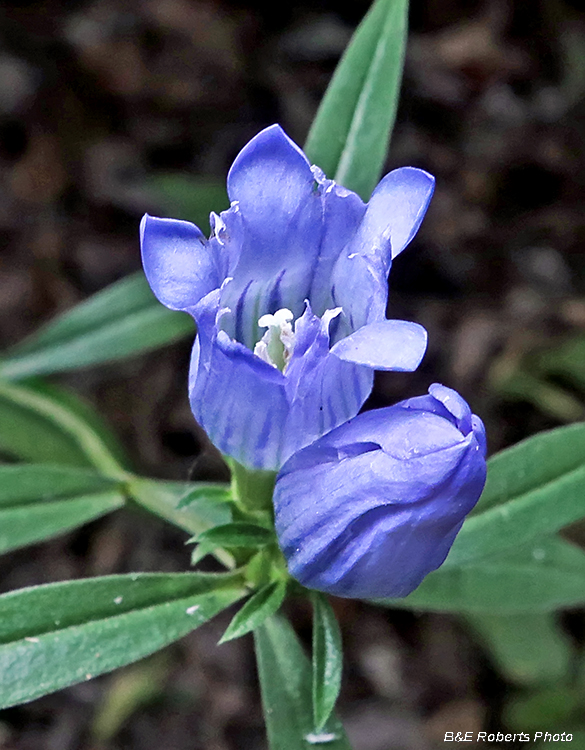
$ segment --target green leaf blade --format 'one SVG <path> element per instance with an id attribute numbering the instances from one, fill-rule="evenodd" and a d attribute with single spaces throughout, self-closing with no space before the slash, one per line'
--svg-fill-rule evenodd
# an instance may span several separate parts
<path id="1" fill-rule="evenodd" d="M 107 431 L 89 408 L 73 405 L 74 398 L 59 389 L 36 383 L 19 384 L 0 381 L 0 448 L 9 454 L 30 462 L 43 462 L 96 468 L 107 476 L 120 478 L 125 475 L 116 450 L 111 447 L 115 442 L 109 435 L 103 436 Z"/>
<path id="2" fill-rule="evenodd" d="M 313 657 L 312 672 L 313 676 L 312 691 L 314 721 L 316 730 L 320 732 L 327 722 L 333 711 L 339 694 L 341 683 L 343 656 L 341 633 L 335 614 L 324 595 L 314 591 L 312 599 L 314 609 L 313 620 Z"/>
<path id="3" fill-rule="evenodd" d="M 151 292 L 144 275 L 140 272 L 119 281 L 63 314 L 9 352 L 0 365 L 0 376 L 10 380 L 20 380 L 34 376 L 66 371 L 118 360 L 154 349 L 194 332 L 193 321 L 188 315 L 168 310 L 159 303 Z"/>
<path id="4" fill-rule="evenodd" d="M 266 619 L 278 611 L 285 597 L 287 585 L 285 581 L 274 581 L 256 591 L 245 603 L 232 620 L 219 642 L 220 644 L 240 637 L 259 627 Z"/>
<path id="5" fill-rule="evenodd" d="M 210 528 L 228 523 L 232 520 L 228 502 L 217 502 L 213 499 L 207 503 L 205 492 L 186 504 L 184 500 L 185 496 L 191 494 L 184 483 L 146 479 L 138 476 L 128 478 L 128 490 L 134 501 L 142 507 L 168 521 L 192 535 L 198 535 Z"/>
<path id="6" fill-rule="evenodd" d="M 201 533 L 191 541 L 208 543 L 215 546 L 232 547 L 261 548 L 275 541 L 274 533 L 269 529 L 254 524 L 239 522 L 235 522 L 214 527 Z"/>
<path id="7" fill-rule="evenodd" d="M 485 490 L 478 504 L 463 526 L 443 567 L 458 566 L 489 558 L 509 549 L 513 549 L 553 533 L 585 516 L 583 489 L 585 485 L 585 424 L 576 424 L 538 434 L 494 456 L 488 463 L 488 477 Z"/>
<path id="8" fill-rule="evenodd" d="M 3 676 L 0 697 L 1 708 L 27 701 L 140 659 L 188 633 L 245 594 L 238 578 L 232 575 L 226 577 L 197 574 L 134 574 L 60 583 L 20 590 L 0 597 L 0 672 Z"/>
<path id="9" fill-rule="evenodd" d="M 467 616 L 467 621 L 476 632 L 487 647 L 502 674 L 515 683 L 532 687 L 540 683 L 562 682 L 567 676 L 575 654 L 569 638 L 561 629 L 554 614 L 550 613 L 531 613 L 503 616 L 485 614 L 480 616 Z"/>
<path id="10" fill-rule="evenodd" d="M 0 554 L 48 539 L 71 530 L 120 508 L 125 504 L 125 498 L 120 492 L 112 491 L 103 493 L 37 503 L 28 503 L 21 507 L 0 508 Z"/>
<path id="11" fill-rule="evenodd" d="M 355 33 L 337 68 L 316 116 L 305 147 L 309 159 L 319 165 L 327 175 L 367 200 L 379 179 L 387 153 L 389 137 L 395 120 L 406 44 L 408 0 L 376 0 Z"/>
<path id="12" fill-rule="evenodd" d="M 8 507 L 25 505 L 43 500 L 47 501 L 68 496 L 73 496 L 98 492 L 116 487 L 118 483 L 114 480 L 92 471 L 73 467 L 45 464 L 7 464 L 0 466 L 0 509 Z"/>
<path id="13" fill-rule="evenodd" d="M 307 750 L 312 746 L 325 747 L 329 750 L 352 750 L 342 726 L 336 716 L 331 716 L 319 732 L 314 725 L 311 692 L 312 671 L 309 661 L 288 621 L 278 615 L 265 620 L 263 625 L 254 631 L 255 647 L 261 686 L 262 700 L 269 742 L 271 750 Z"/>
<path id="14" fill-rule="evenodd" d="M 233 498 L 230 485 L 223 483 L 201 482 L 194 482 L 189 484 L 189 488 L 177 503 L 177 509 L 180 509 L 201 503 L 209 504 L 216 503 L 228 503 L 233 502 Z"/>
<path id="15" fill-rule="evenodd" d="M 406 598 L 380 601 L 394 607 L 444 612 L 506 615 L 537 612 L 551 612 L 561 608 L 584 604 L 585 600 L 585 553 L 578 547 L 559 538 L 553 538 L 540 541 L 521 550 L 471 564 L 457 567 L 442 567 L 427 576 L 418 588 Z"/>

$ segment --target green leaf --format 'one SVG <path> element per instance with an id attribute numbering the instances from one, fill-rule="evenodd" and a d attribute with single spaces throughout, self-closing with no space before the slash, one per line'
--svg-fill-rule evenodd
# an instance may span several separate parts
<path id="1" fill-rule="evenodd" d="M 312 746 L 323 746 L 330 750 L 351 750 L 350 746 L 342 726 L 336 717 L 332 716 L 320 731 L 316 731 L 313 720 L 311 693 L 312 670 L 309 661 L 288 621 L 282 617 L 273 616 L 254 632 L 256 653 L 262 696 L 262 700 L 269 742 L 271 750 L 307 750 Z"/>
<path id="2" fill-rule="evenodd" d="M 573 735 L 570 744 L 574 743 L 574 747 L 585 747 L 585 729 L 578 729 L 567 732 L 565 725 L 556 732 L 551 732 L 548 730 L 538 730 L 534 735 L 535 740 L 544 740 L 533 747 L 533 750 L 564 750 L 567 746 L 567 739 L 563 740 L 560 735 L 564 732 Z M 544 739 L 547 731 L 554 736 L 559 735 L 556 741 L 552 741 L 550 736 Z M 580 727 L 584 726 L 582 718 L 579 723 Z"/>
<path id="3" fill-rule="evenodd" d="M 187 493 L 185 483 L 171 482 L 152 480 L 133 476 L 128 478 L 127 489 L 132 498 L 138 505 L 171 523 L 192 535 L 200 533 L 212 527 L 228 523 L 231 519 L 231 511 L 228 503 L 208 502 L 204 496 L 192 501 L 187 505 L 183 502 Z M 224 550 L 209 549 L 206 554 L 213 553 L 217 559 L 229 568 L 234 568 L 234 558 Z M 197 560 L 191 564 L 196 564 Z"/>
<path id="4" fill-rule="evenodd" d="M 562 388 L 534 374 L 535 370 L 534 364 L 529 370 L 529 363 L 523 364 L 510 371 L 505 361 L 493 367 L 490 376 L 490 388 L 499 397 L 505 400 L 520 401 L 528 402 L 544 413 L 557 421 L 566 422 L 573 422 L 585 419 L 585 407 L 581 399 Z"/>
<path id="5" fill-rule="evenodd" d="M 24 702 L 133 662 L 180 638 L 240 598 L 244 593 L 237 575 L 219 576 L 194 574 L 136 574 L 74 581 L 27 588 L 0 596 L 0 673 L 2 677 L 0 692 L 0 709 Z"/>
<path id="6" fill-rule="evenodd" d="M 233 502 L 230 484 L 220 483 L 197 482 L 187 485 L 186 492 L 177 504 L 177 508 L 180 509 L 187 507 L 192 504 L 202 503 L 228 503 Z"/>
<path id="7" fill-rule="evenodd" d="M 275 541 L 274 534 L 270 529 L 250 523 L 235 522 L 218 526 L 203 532 L 190 540 L 198 543 L 202 542 L 211 544 L 220 547 L 234 547 L 261 548 Z"/>
<path id="8" fill-rule="evenodd" d="M 168 310 L 159 303 L 151 292 L 144 276 L 141 272 L 121 280 L 61 315 L 10 351 L 0 365 L 0 376 L 6 379 L 16 380 L 113 361 L 154 349 L 194 332 L 193 320 L 185 314 Z"/>
<path id="9" fill-rule="evenodd" d="M 125 497 L 119 492 L 111 491 L 102 493 L 36 503 L 28 503 L 20 507 L 0 508 L 0 554 L 21 547 L 50 538 L 75 528 L 121 507 L 125 504 Z"/>
<path id="10" fill-rule="evenodd" d="M 285 597 L 287 585 L 286 581 L 274 581 L 261 588 L 250 597 L 234 617 L 219 642 L 220 644 L 240 637 L 260 626 L 266 619 L 278 611 Z"/>
<path id="11" fill-rule="evenodd" d="M 540 374 L 564 378 L 580 389 L 585 389 L 585 335 L 577 334 L 566 339 L 563 343 L 544 352 L 537 357 L 536 365 Z"/>
<path id="12" fill-rule="evenodd" d="M 114 488 L 119 484 L 114 480 L 91 471 L 70 467 L 46 464 L 8 464 L 0 466 L 0 509 L 12 506 L 20 506 L 41 501 L 50 501 L 62 497 L 93 493 Z"/>
<path id="13" fill-rule="evenodd" d="M 503 616 L 485 614 L 480 616 L 467 616 L 467 621 L 478 634 L 486 646 L 503 675 L 511 681 L 524 685 L 532 685 L 536 683 L 560 681 L 566 677 L 575 655 L 569 638 L 560 627 L 553 613 L 531 613 Z"/>
<path id="14" fill-rule="evenodd" d="M 340 691 L 343 659 L 342 641 L 339 626 L 335 615 L 326 597 L 318 592 L 312 592 L 312 600 L 314 609 L 313 620 L 313 638 L 312 671 L 313 675 L 312 692 L 314 721 L 315 729 L 320 732 L 327 722 L 333 711 Z"/>
<path id="15" fill-rule="evenodd" d="M 171 677 L 172 661 L 166 652 L 162 652 L 119 670 L 106 684 L 92 718 L 90 747 L 105 747 L 112 746 L 114 738 L 134 714 L 165 696 L 165 687 Z"/>
<path id="16" fill-rule="evenodd" d="M 563 684 L 556 684 L 543 689 L 513 696 L 504 708 L 505 724 L 513 729 L 531 733 L 545 729 L 553 733 L 559 731 L 570 731 L 578 721 L 582 726 L 582 716 L 584 704 L 582 686 L 575 686 Z M 547 743 L 548 747 L 554 746 Z"/>
<path id="17" fill-rule="evenodd" d="M 356 31 L 335 72 L 310 131 L 305 149 L 310 160 L 320 166 L 327 175 L 367 200 L 380 177 L 388 149 L 389 138 L 395 119 L 402 75 L 407 29 L 408 0 L 376 0 Z"/>
<path id="18" fill-rule="evenodd" d="M 209 227 L 209 216 L 212 211 L 218 213 L 229 208 L 230 204 L 226 189 L 225 182 L 198 176 L 194 176 L 181 173 L 155 174 L 149 178 L 148 184 L 157 195 L 162 209 L 167 211 L 168 216 L 193 222 L 205 232 Z"/>
<path id="19" fill-rule="evenodd" d="M 72 407 L 72 397 L 64 396 L 62 390 L 35 384 L 17 384 L 0 381 L 0 449 L 9 454 L 30 462 L 58 463 L 96 468 L 107 476 L 120 477 L 125 474 L 111 447 L 110 441 L 103 437 L 103 426 L 96 430 L 97 416 L 87 414 L 88 408 Z"/>
<path id="20" fill-rule="evenodd" d="M 585 517 L 584 487 L 585 483 L 585 424 L 576 424 L 538 434 L 496 455 L 489 461 L 486 487 L 478 504 L 463 526 L 443 567 L 457 566 L 494 556 L 508 549 L 514 549 L 537 538 L 550 535 L 564 526 Z"/>
<path id="21" fill-rule="evenodd" d="M 487 559 L 461 567 L 442 567 L 427 576 L 418 588 L 406 598 L 379 601 L 395 607 L 460 613 L 512 614 L 538 612 L 548 612 L 585 603 L 585 553 L 579 548 L 559 538 L 550 538 L 531 545 L 516 552 Z"/>
<path id="22" fill-rule="evenodd" d="M 208 502 L 205 494 L 187 504 L 183 503 L 186 495 L 186 484 L 177 482 L 146 479 L 135 476 L 128 479 L 128 490 L 135 502 L 143 507 L 177 526 L 192 535 L 197 535 L 212 527 L 223 525 L 229 523 L 231 519 L 230 507 L 228 503 Z"/>
<path id="23" fill-rule="evenodd" d="M 198 544 L 194 549 L 191 556 L 191 564 L 194 568 L 202 560 L 209 555 L 215 555 L 217 549 L 215 545 L 209 544 Z M 235 566 L 230 564 L 226 567 L 233 567 Z"/>

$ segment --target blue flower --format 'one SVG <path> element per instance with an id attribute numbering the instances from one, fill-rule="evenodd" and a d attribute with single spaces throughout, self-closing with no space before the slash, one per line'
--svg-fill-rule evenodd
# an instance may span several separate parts
<path id="1" fill-rule="evenodd" d="M 282 468 L 277 478 L 274 499 L 278 539 L 292 576 L 308 587 L 343 597 L 362 598 L 403 597 L 415 589 L 425 576 L 443 563 L 465 518 L 480 497 L 486 479 L 485 434 L 482 422 L 456 392 L 439 384 L 433 384 L 428 395 L 410 399 L 391 407 L 363 413 L 294 455 Z"/>
<path id="2" fill-rule="evenodd" d="M 326 178 L 276 124 L 256 135 L 237 156 L 227 178 L 231 208 L 220 215 L 211 214 L 212 234 L 208 241 L 197 227 L 189 222 L 145 216 L 140 227 L 143 261 L 148 281 L 159 300 L 169 308 L 187 311 L 195 318 L 198 329 L 190 370 L 190 396 L 193 413 L 219 450 L 251 468 L 277 470 L 291 454 L 356 415 L 371 390 L 374 369 L 412 371 L 418 366 L 426 348 L 426 331 L 414 323 L 386 319 L 387 279 L 392 259 L 410 242 L 421 222 L 433 190 L 433 177 L 418 169 L 406 168 L 393 171 L 380 182 L 367 205 L 354 193 Z"/>

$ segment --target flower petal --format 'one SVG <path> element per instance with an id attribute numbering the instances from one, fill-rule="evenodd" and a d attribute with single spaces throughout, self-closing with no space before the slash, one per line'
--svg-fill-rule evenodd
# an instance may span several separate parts
<path id="1" fill-rule="evenodd" d="M 329 341 L 328 326 L 333 313 L 326 313 L 321 320 L 311 312 L 311 307 L 307 303 L 307 309 L 295 326 L 295 344 L 291 359 L 286 370 L 286 390 L 290 411 L 286 427 L 286 447 L 283 454 L 285 458 L 356 415 L 370 393 L 373 385 L 373 373 L 370 369 L 348 362 L 344 362 L 329 353 Z"/>
<path id="2" fill-rule="evenodd" d="M 410 242 L 418 230 L 430 202 L 434 189 L 434 177 L 422 170 L 410 167 L 404 167 L 392 171 L 382 179 L 371 196 L 360 232 L 359 242 L 362 247 L 362 251 L 367 253 L 369 248 L 376 245 L 381 247 L 385 239 L 390 241 L 391 259 L 395 258 Z"/>
<path id="3" fill-rule="evenodd" d="M 398 255 L 413 238 L 421 223 L 433 193 L 435 179 L 423 170 L 407 167 L 391 171 L 379 184 L 368 203 L 362 223 L 336 264 L 333 274 L 335 304 L 342 307 L 349 323 L 349 331 L 353 331 L 365 324 L 384 318 L 387 300 L 387 279 L 392 259 Z"/>
<path id="4" fill-rule="evenodd" d="M 163 304 L 172 309 L 184 310 L 197 304 L 199 300 L 221 283 L 213 254 L 200 230 L 192 223 L 178 220 L 152 217 L 146 214 L 141 221 L 140 235 L 143 265 L 149 283 L 155 295 Z"/>
<path id="5" fill-rule="evenodd" d="M 282 307 L 290 308 L 295 316 L 301 315 L 304 299 L 308 296 L 323 232 L 321 189 L 316 183 L 308 161 L 302 152 L 285 134 L 280 127 L 275 125 L 261 132 L 247 144 L 237 157 L 228 175 L 228 192 L 232 201 L 236 201 L 242 224 L 241 249 L 238 262 L 233 274 L 235 283 L 226 292 L 225 304 L 233 310 L 243 294 L 248 289 L 243 316 L 245 333 L 241 341 L 252 348 L 257 338 L 257 320 L 262 314 L 271 313 Z"/>
<path id="6" fill-rule="evenodd" d="M 331 291 L 331 280 L 334 265 L 347 244 L 351 241 L 361 222 L 367 207 L 358 195 L 330 180 L 326 180 L 319 169 L 313 166 L 313 171 L 317 179 L 323 188 L 323 216 L 324 232 L 311 286 L 310 295 L 311 304 L 315 315 L 322 316 L 326 309 L 335 307 Z"/>
<path id="7" fill-rule="evenodd" d="M 423 358 L 427 344 L 427 332 L 423 327 L 415 323 L 401 320 L 382 320 L 364 326 L 345 338 L 337 342 L 330 352 L 340 359 L 380 370 L 406 371 L 408 372 L 416 370 Z"/>
<path id="8" fill-rule="evenodd" d="M 285 379 L 280 371 L 263 361 L 244 346 L 234 341 L 217 327 L 219 292 L 214 292 L 202 301 L 195 311 L 199 334 L 193 351 L 190 374 L 190 400 L 194 415 L 219 450 L 248 466 L 261 469 L 276 470 L 282 463 L 282 426 L 286 420 L 289 409 L 285 392 Z"/>

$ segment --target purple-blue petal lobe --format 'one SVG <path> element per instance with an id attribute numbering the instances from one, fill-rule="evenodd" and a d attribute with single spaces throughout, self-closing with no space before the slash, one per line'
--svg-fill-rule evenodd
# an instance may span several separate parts
<path id="1" fill-rule="evenodd" d="M 278 474 L 274 496 L 275 522 L 280 546 L 287 560 L 290 573 L 305 586 L 343 597 L 368 599 L 406 596 L 417 587 L 427 574 L 442 564 L 465 518 L 480 497 L 486 478 L 485 435 L 481 421 L 473 417 L 471 430 L 466 434 L 456 425 L 460 417 L 422 408 L 411 408 L 404 401 L 395 406 L 361 414 L 292 456 Z"/>
<path id="2" fill-rule="evenodd" d="M 281 372 L 263 361 L 240 343 L 234 341 L 218 327 L 217 320 L 220 314 L 218 307 L 219 293 L 215 291 L 202 300 L 196 311 L 198 334 L 191 361 L 189 384 L 191 406 L 195 417 L 219 450 L 251 468 L 274 469 L 281 465 L 283 451 L 281 429 L 288 416 L 289 408 L 285 391 L 285 379 Z"/>
<path id="3" fill-rule="evenodd" d="M 228 193 L 239 219 L 237 230 L 238 260 L 232 273 L 233 283 L 224 295 L 223 304 L 233 309 L 239 305 L 240 341 L 252 349 L 258 334 L 257 320 L 262 314 L 273 313 L 280 308 L 288 308 L 297 316 L 302 314 L 305 299 L 309 296 L 314 272 L 318 261 L 324 229 L 323 220 L 322 190 L 316 182 L 310 164 L 303 153 L 277 124 L 262 131 L 247 144 L 236 158 L 228 176 Z M 228 236 L 234 233 L 228 227 Z"/>
<path id="4" fill-rule="evenodd" d="M 342 307 L 354 330 L 367 322 L 384 317 L 387 300 L 387 280 L 392 261 L 410 242 L 416 233 L 427 210 L 434 188 L 434 178 L 423 170 L 407 167 L 392 171 L 384 177 L 372 194 L 361 223 L 345 250 L 340 256 L 333 270 L 334 298 L 335 304 Z"/>
<path id="5" fill-rule="evenodd" d="M 328 309 L 336 307 L 332 295 L 332 289 L 331 280 L 334 266 L 345 247 L 351 240 L 360 225 L 367 207 L 358 195 L 346 189 L 332 181 L 323 179 L 321 183 L 323 187 L 322 201 L 323 211 L 323 233 L 320 249 L 311 284 L 310 295 L 313 311 L 320 316 Z"/>
<path id="6" fill-rule="evenodd" d="M 302 279 L 303 293 L 299 303 L 307 296 L 314 264 L 318 256 L 322 232 L 322 211 L 320 194 L 315 189 L 315 180 L 309 163 L 302 151 L 286 135 L 278 125 L 264 130 L 249 142 L 236 158 L 228 175 L 228 191 L 230 199 L 237 203 L 245 230 L 243 247 L 235 275 L 256 273 L 266 280 L 284 269 Z M 300 283 L 296 277 L 293 283 Z"/>
<path id="7" fill-rule="evenodd" d="M 392 171 L 384 177 L 374 191 L 370 200 L 361 232 L 361 242 L 367 245 L 368 237 L 375 241 L 379 237 L 389 235 L 392 260 L 408 245 L 418 230 L 430 202 L 434 189 L 435 178 L 423 170 L 410 167 L 404 167 Z"/>
<path id="8" fill-rule="evenodd" d="M 201 231 L 192 223 L 178 220 L 152 217 L 146 214 L 141 221 L 140 234 L 143 265 L 149 283 L 156 296 L 163 304 L 172 309 L 183 310 L 195 305 L 204 296 L 215 288 L 221 283 L 214 258 Z"/>
<path id="9" fill-rule="evenodd" d="M 359 364 L 373 369 L 411 372 L 416 370 L 425 354 L 427 343 L 427 332 L 423 327 L 415 323 L 399 320 L 382 320 L 364 326 L 336 343 L 330 352 L 342 360 Z"/>

